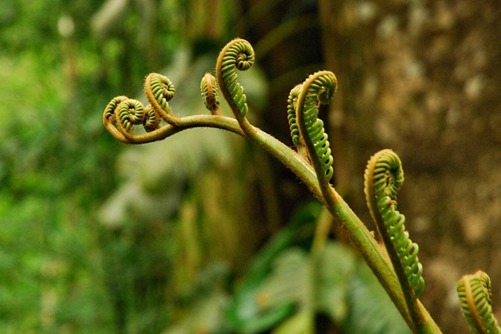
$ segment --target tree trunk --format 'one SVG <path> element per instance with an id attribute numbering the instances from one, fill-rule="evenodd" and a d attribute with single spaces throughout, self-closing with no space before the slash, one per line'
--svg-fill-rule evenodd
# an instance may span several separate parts
<path id="1" fill-rule="evenodd" d="M 497 66 L 501 61 L 501 10 L 497 1 L 440 0 L 436 1 L 340 1 L 320 0 L 319 15 L 323 28 L 323 42 L 327 68 L 337 74 L 340 88 L 331 113 L 331 137 L 334 148 L 336 183 L 360 214 L 368 211 L 361 206 L 363 169 L 370 155 L 383 148 L 393 148 L 402 159 L 407 180 L 400 195 L 399 208 L 406 216 L 412 239 L 420 245 L 420 257 L 425 269 L 424 274 L 427 285 L 422 300 L 445 333 L 467 333 L 466 323 L 461 317 L 455 290 L 456 283 L 463 274 L 471 273 L 480 268 L 490 274 L 493 284 L 494 309 L 501 304 L 501 267 L 496 265 L 496 256 L 501 250 L 501 243 L 496 243 L 501 234 L 501 96 L 496 89 L 501 83 L 501 69 Z"/>

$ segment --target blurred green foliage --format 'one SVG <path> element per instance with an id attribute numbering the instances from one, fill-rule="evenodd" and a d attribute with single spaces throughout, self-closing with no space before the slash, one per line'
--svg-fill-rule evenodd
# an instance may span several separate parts
<path id="1" fill-rule="evenodd" d="M 0 16 L 0 116 L 0 181 L 0 333 L 113 332 L 115 327 L 112 307 L 107 296 L 102 259 L 102 243 L 106 238 L 96 219 L 96 213 L 102 202 L 110 193 L 117 181 L 114 171 L 117 144 L 103 132 L 100 111 L 110 95 L 127 88 L 126 81 L 140 81 L 151 65 L 143 60 L 145 46 L 137 39 L 129 42 L 124 36 L 141 34 L 137 24 L 141 17 L 130 3 L 117 19 L 123 19 L 125 23 L 114 30 L 99 35 L 92 31 L 92 19 L 104 6 L 102 1 L 14 1 L 4 0 Z M 166 24 L 157 26 L 157 37 L 177 36 L 164 39 L 177 44 L 181 36 L 172 33 L 172 27 Z M 158 43 L 161 54 L 168 54 L 173 44 Z"/>

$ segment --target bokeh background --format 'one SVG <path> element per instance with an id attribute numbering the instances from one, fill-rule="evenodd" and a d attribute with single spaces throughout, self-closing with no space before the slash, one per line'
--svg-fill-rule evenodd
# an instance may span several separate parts
<path id="1" fill-rule="evenodd" d="M 310 251 L 317 222 L 330 219 L 297 179 L 265 153 L 236 136 L 213 130 L 190 130 L 158 143 L 131 147 L 115 141 L 102 127 L 102 111 L 111 98 L 120 94 L 141 99 L 144 76 L 157 71 L 170 77 L 178 91 L 171 104 L 179 116 L 204 112 L 198 88 L 203 72 L 213 71 L 218 52 L 231 38 L 244 37 L 254 45 L 258 63 L 241 78 L 249 99 L 252 122 L 291 146 L 285 108 L 288 91 L 316 70 L 327 69 L 337 73 L 339 91 L 325 119 L 333 149 L 336 188 L 371 227 L 362 191 L 364 166 L 370 155 L 382 148 L 393 148 L 403 161 L 407 181 L 399 197 L 399 208 L 406 216 L 411 236 L 419 245 L 427 287 L 421 299 L 445 333 L 467 333 L 466 323 L 461 319 L 454 287 L 461 276 L 481 268 L 492 276 L 494 308 L 501 317 L 501 269 L 499 262 L 501 230 L 501 10 L 497 0 L 474 1 L 462 0 L 77 0 L 0 0 L 0 333 L 409 333 L 367 270 L 346 246 L 347 242 L 333 234 L 320 255 Z"/>

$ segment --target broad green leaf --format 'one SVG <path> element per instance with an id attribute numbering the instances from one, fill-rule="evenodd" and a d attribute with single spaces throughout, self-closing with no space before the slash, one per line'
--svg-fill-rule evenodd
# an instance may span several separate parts
<path id="1" fill-rule="evenodd" d="M 356 272 L 351 281 L 350 287 L 349 314 L 348 318 L 344 321 L 343 326 L 345 332 L 352 334 L 409 334 L 411 332 L 399 313 L 382 287 L 368 267 L 361 261 L 356 268 Z"/>
<path id="2" fill-rule="evenodd" d="M 350 285 L 355 271 L 357 260 L 352 251 L 340 243 L 329 242 L 321 253 L 317 254 L 315 258 L 315 262 L 317 270 L 315 280 L 315 302 L 317 311 L 323 312 L 331 317 L 335 322 L 340 323 L 345 320 L 349 312 L 349 307 L 348 302 Z"/>
<path id="3" fill-rule="evenodd" d="M 276 268 L 280 265 L 280 258 L 290 251 L 290 246 L 304 243 L 309 244 L 313 229 L 313 223 L 317 218 L 321 207 L 318 202 L 311 202 L 297 210 L 288 226 L 275 235 L 270 241 L 258 254 L 250 266 L 249 272 L 239 286 L 227 311 L 227 322 L 232 329 L 247 333 L 252 333 L 271 328 L 292 314 L 296 307 L 293 303 L 277 303 L 269 297 L 263 289 L 273 283 Z M 294 252 L 301 251 L 296 248 Z"/>

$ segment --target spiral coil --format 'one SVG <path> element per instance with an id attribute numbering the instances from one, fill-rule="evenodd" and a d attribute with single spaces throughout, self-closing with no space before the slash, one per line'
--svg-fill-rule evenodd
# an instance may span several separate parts
<path id="1" fill-rule="evenodd" d="M 176 91 L 174 86 L 170 80 L 165 76 L 161 75 L 157 73 L 150 73 L 145 80 L 145 84 L 144 88 L 146 97 L 148 101 L 152 107 L 167 123 L 174 124 L 178 123 L 176 119 L 173 114 L 168 102 L 174 97 Z"/>
<path id="2" fill-rule="evenodd" d="M 461 310 L 463 315 L 471 329 L 472 333 L 490 333 L 497 334 L 501 333 L 501 330 L 496 319 L 493 314 L 492 303 L 491 281 L 489 275 L 480 270 L 475 273 L 470 275 L 465 275 L 457 284 L 457 292 L 461 306 Z"/>
<path id="3" fill-rule="evenodd" d="M 406 277 L 416 297 L 420 295 L 424 289 L 425 283 L 423 276 L 423 267 L 418 258 L 419 246 L 411 241 L 408 231 L 405 228 L 405 216 L 397 210 L 397 194 L 403 184 L 404 176 L 400 160 L 396 154 L 390 150 L 384 150 L 377 153 L 369 160 L 365 175 L 365 190 L 368 207 L 381 235 L 385 241 L 385 235 L 387 235 L 397 255 Z"/>
<path id="4" fill-rule="evenodd" d="M 330 182 L 334 172 L 333 167 L 333 159 L 327 134 L 324 129 L 324 124 L 322 120 L 318 118 L 318 114 L 320 105 L 328 103 L 335 92 L 337 82 L 333 72 L 321 71 L 312 75 L 303 83 L 302 88 L 297 101 L 297 110 L 296 121 L 304 123 L 299 126 L 300 133 L 303 138 L 308 137 L 314 148 L 314 153 L 309 149 L 309 155 L 312 160 L 317 159 L 327 182 Z"/>
<path id="5" fill-rule="evenodd" d="M 238 112 L 240 117 L 245 117 L 248 111 L 248 107 L 243 87 L 237 82 L 237 75 L 236 70 L 244 71 L 250 68 L 253 64 L 255 60 L 254 51 L 250 43 L 245 40 L 237 38 L 230 42 L 226 46 L 220 53 L 216 66 L 217 79 L 221 90 L 225 98 L 232 108 L 233 112 Z"/>
<path id="6" fill-rule="evenodd" d="M 104 112 L 103 113 L 103 121 L 110 121 L 114 119 L 115 115 L 115 111 L 120 103 L 128 99 L 126 96 L 117 96 L 110 101 L 105 108 Z"/>
<path id="7" fill-rule="evenodd" d="M 160 121 L 160 117 L 156 110 L 151 107 L 153 106 L 150 105 L 146 106 L 144 110 L 145 114 L 144 122 L 143 123 L 144 129 L 148 132 L 154 131 L 155 130 L 159 127 Z"/>
<path id="8" fill-rule="evenodd" d="M 141 102 L 133 99 L 127 99 L 119 104 L 116 110 L 116 114 L 118 115 L 117 120 L 119 127 L 123 129 L 127 134 L 131 131 L 133 125 L 138 125 L 143 124 L 145 118 L 145 114 L 144 107 Z"/>
<path id="9" fill-rule="evenodd" d="M 217 91 L 217 87 L 216 78 L 210 73 L 206 73 L 202 78 L 200 87 L 203 101 L 206 108 L 208 110 L 214 115 L 219 114 L 220 103 Z"/>

